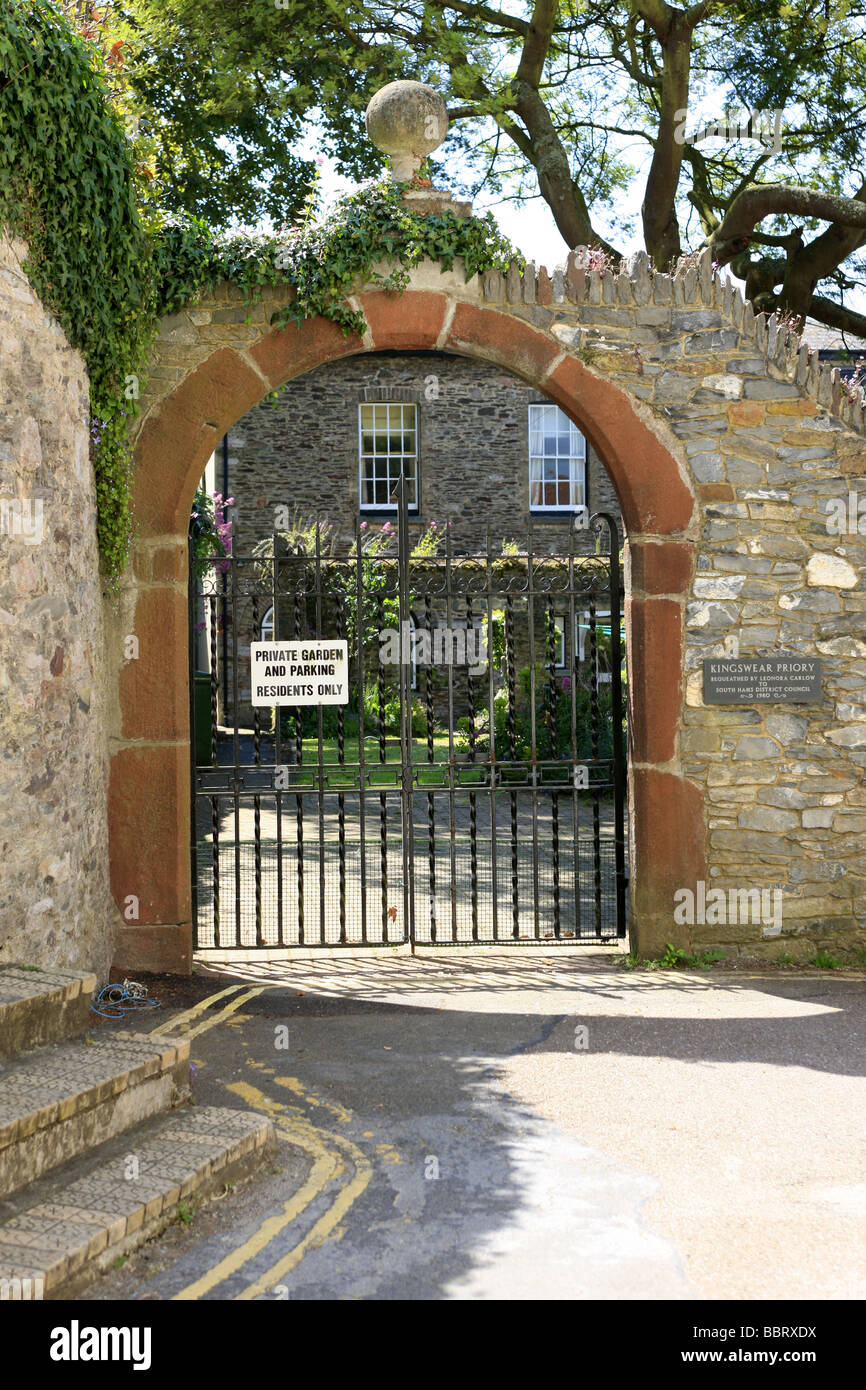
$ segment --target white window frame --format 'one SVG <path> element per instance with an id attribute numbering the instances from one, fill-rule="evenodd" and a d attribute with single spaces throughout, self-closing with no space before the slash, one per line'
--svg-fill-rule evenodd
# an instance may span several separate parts
<path id="1" fill-rule="evenodd" d="M 572 513 L 587 505 L 587 450 L 585 437 L 562 410 L 551 402 L 535 402 L 528 405 L 529 495 L 530 511 L 534 513 Z M 533 453 L 533 432 L 540 428 L 542 441 L 544 440 L 544 424 L 534 425 L 538 412 L 555 413 L 558 440 L 567 427 L 570 447 L 568 454 Z M 570 499 L 567 503 L 557 502 L 533 501 L 534 489 L 539 485 L 542 497 L 545 486 L 553 484 L 559 492 L 559 464 L 562 459 L 568 459 L 568 480 Z M 548 481 L 545 476 L 549 464 L 555 464 L 553 475 Z M 534 477 L 534 465 L 541 463 L 540 477 Z"/>
<path id="2" fill-rule="evenodd" d="M 358 407 L 358 483 L 359 509 L 364 512 L 397 512 L 397 502 L 365 501 L 365 461 L 372 458 L 374 462 L 373 471 L 374 491 L 377 478 L 376 462 L 385 461 L 384 475 L 388 481 L 390 497 L 408 460 L 412 462 L 412 469 L 406 476 L 414 479 L 414 500 L 410 499 L 408 503 L 408 512 L 417 513 L 419 509 L 419 414 L 417 405 L 411 402 L 389 401 L 361 402 Z M 391 454 L 390 449 L 391 417 L 389 413 L 393 410 L 400 410 L 400 434 L 404 433 L 404 412 L 413 412 L 415 449 L 414 454 L 402 452 Z M 380 454 L 375 453 L 375 437 L 377 433 L 376 411 L 387 411 L 384 433 L 389 440 L 388 452 Z M 374 453 L 366 455 L 363 448 L 363 413 L 366 409 L 373 412 Z M 395 473 L 391 466 L 391 460 L 399 460 Z"/>
<path id="3" fill-rule="evenodd" d="M 274 608 L 272 604 L 266 612 L 260 622 L 260 632 L 258 640 L 265 641 L 274 641 Z"/>

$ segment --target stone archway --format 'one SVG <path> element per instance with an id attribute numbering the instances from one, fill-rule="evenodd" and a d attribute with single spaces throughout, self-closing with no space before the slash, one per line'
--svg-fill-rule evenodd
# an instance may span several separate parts
<path id="1" fill-rule="evenodd" d="M 680 770 L 678 733 L 683 699 L 684 609 L 695 567 L 697 503 L 691 480 L 656 417 L 625 389 L 587 366 L 552 334 L 508 310 L 451 294 L 443 289 L 411 288 L 399 297 L 375 291 L 358 295 L 369 328 L 363 340 L 344 336 L 331 322 L 316 320 L 205 354 L 146 412 L 137 442 L 134 504 L 137 532 L 132 566 L 114 620 L 113 651 L 121 650 L 123 632 L 135 632 L 143 658 L 118 665 L 109 798 L 112 891 L 121 913 L 132 898 L 138 916 L 121 928 L 116 963 L 125 968 L 184 971 L 191 966 L 191 911 L 189 845 L 189 727 L 186 534 L 192 497 L 208 458 L 224 433 L 256 403 L 287 380 L 342 355 L 388 349 L 442 350 L 495 362 L 552 398 L 578 424 L 605 463 L 619 495 L 627 534 L 627 635 L 630 678 L 630 840 L 634 945 L 646 954 L 670 936 L 670 907 L 674 888 L 702 877 L 704 852 L 703 794 Z"/>

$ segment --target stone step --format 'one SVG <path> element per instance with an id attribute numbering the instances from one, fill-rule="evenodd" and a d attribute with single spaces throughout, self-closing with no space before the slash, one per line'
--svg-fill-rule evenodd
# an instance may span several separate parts
<path id="1" fill-rule="evenodd" d="M 46 1179 L 2 1208 L 18 1208 L 0 1224 L 0 1299 L 72 1298 L 115 1260 L 159 1233 L 176 1215 L 180 1203 L 193 1198 L 198 1202 L 249 1176 L 276 1147 L 273 1123 L 253 1112 L 221 1108 L 184 1107 L 148 1121 Z"/>
<path id="2" fill-rule="evenodd" d="M 2 965 L 0 969 L 0 1058 L 10 1058 L 43 1045 L 71 1037 L 84 1031 L 90 1019 L 90 1001 L 97 982 L 94 974 L 79 971 L 27 968 L 20 965 Z"/>
<path id="3" fill-rule="evenodd" d="M 48 1045 L 14 1059 L 0 1062 L 0 1198 L 6 1197 L 62 1163 L 174 1105 L 189 1093 L 189 1041 L 120 1032 L 91 1040 L 86 1037 Z"/>

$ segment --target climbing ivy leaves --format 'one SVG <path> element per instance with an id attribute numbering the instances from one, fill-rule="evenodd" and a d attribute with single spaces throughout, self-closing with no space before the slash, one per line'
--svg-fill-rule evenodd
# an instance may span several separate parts
<path id="1" fill-rule="evenodd" d="M 91 440 L 96 479 L 99 544 L 107 572 L 113 576 L 122 566 L 129 546 L 129 426 L 138 406 L 126 383 L 141 371 L 153 322 L 149 313 L 152 248 L 136 209 L 129 142 L 109 105 L 94 54 L 45 0 L 7 0 L 0 13 L 0 222 L 28 242 L 27 274 L 40 298 L 55 313 L 68 339 L 86 358 L 91 388 Z"/>

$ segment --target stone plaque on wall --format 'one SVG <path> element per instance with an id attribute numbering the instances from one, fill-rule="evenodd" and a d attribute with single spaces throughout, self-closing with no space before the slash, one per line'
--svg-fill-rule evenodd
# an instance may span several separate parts
<path id="1" fill-rule="evenodd" d="M 725 658 L 708 658 L 703 661 L 703 693 L 705 704 L 800 703 L 820 703 L 822 699 L 822 660 L 815 658 L 792 655 L 783 657 Z"/>

